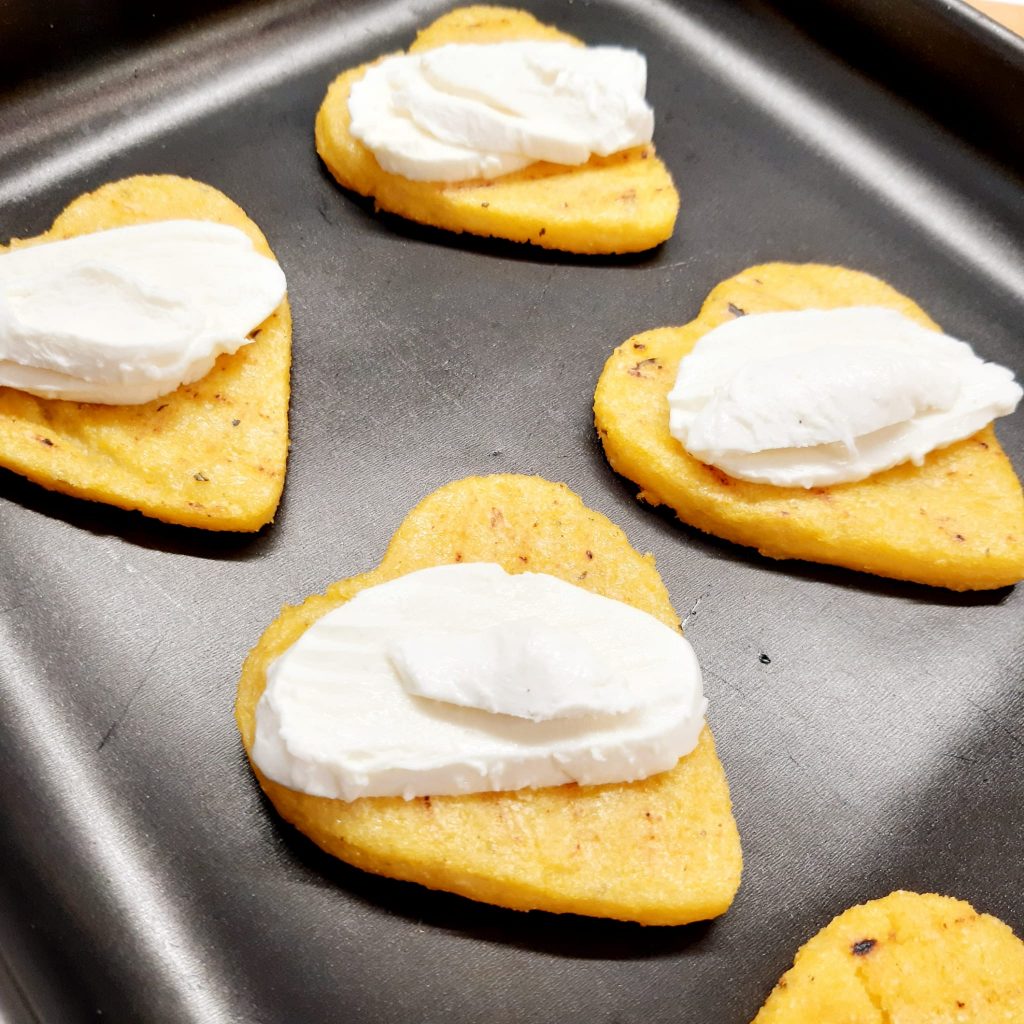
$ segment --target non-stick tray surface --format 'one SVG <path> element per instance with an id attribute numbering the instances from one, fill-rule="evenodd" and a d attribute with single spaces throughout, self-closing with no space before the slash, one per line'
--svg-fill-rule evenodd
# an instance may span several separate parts
<path id="1" fill-rule="evenodd" d="M 632 332 L 689 320 L 714 283 L 759 260 L 829 261 L 880 274 L 987 356 L 1024 372 L 1024 208 L 1016 169 L 970 146 L 946 124 L 824 47 L 768 5 L 720 0 L 535 0 L 528 7 L 588 41 L 632 44 L 648 54 L 658 145 L 683 194 L 677 234 L 655 253 L 628 259 L 579 259 L 414 228 L 341 191 L 322 169 L 312 148 L 312 117 L 336 71 L 402 45 L 449 4 L 294 2 L 237 5 L 191 32 L 19 88 L 0 101 L 0 236 L 39 233 L 69 199 L 108 180 L 140 172 L 174 172 L 208 181 L 238 201 L 267 234 L 288 274 L 295 321 L 291 463 L 279 520 L 252 539 L 204 535 L 44 492 L 12 475 L 0 475 L 0 949 L 36 1017 L 47 1022 L 532 1022 L 746 1024 L 805 939 L 846 906 L 902 888 L 960 895 L 1024 932 L 1024 703 L 1021 588 L 963 596 L 805 564 L 777 564 L 689 529 L 634 501 L 634 488 L 608 470 L 591 426 L 591 393 L 606 355 Z M 503 910 L 365 875 L 333 861 L 276 819 L 247 770 L 230 712 L 241 660 L 280 607 L 377 563 L 392 532 L 415 501 L 455 477 L 497 471 L 531 472 L 564 482 L 626 530 L 635 547 L 652 551 L 704 666 L 711 721 L 728 774 L 745 854 L 745 878 L 734 908 L 713 924 L 664 929 Z M 1024 415 L 999 423 L 1003 442 L 1023 471 Z"/>

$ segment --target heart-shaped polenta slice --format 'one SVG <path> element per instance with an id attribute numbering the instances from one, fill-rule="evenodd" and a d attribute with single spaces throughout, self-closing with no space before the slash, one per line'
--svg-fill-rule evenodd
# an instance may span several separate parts
<path id="1" fill-rule="evenodd" d="M 680 201 L 670 175 L 651 144 L 592 159 L 584 166 L 568 167 L 542 162 L 492 180 L 442 183 L 412 181 L 382 170 L 371 152 L 349 133 L 348 97 L 352 84 L 364 75 L 370 64 L 344 72 L 332 83 L 317 116 L 315 134 L 318 153 L 340 184 L 362 195 L 374 198 L 377 207 L 417 222 L 447 230 L 501 238 L 581 254 L 635 253 L 656 246 L 671 236 Z M 490 43 L 517 40 L 580 41 L 542 23 L 526 12 L 504 7 L 474 6 L 453 10 L 420 32 L 408 52 L 417 52 L 452 43 Z"/>
<path id="2" fill-rule="evenodd" d="M 19 390 L 0 387 L 0 465 L 55 491 L 140 512 L 166 522 L 212 530 L 255 531 L 273 518 L 283 489 L 287 453 L 291 320 L 287 299 L 251 335 L 256 339 L 231 355 L 222 355 L 205 377 L 144 405 L 112 406 L 37 398 Z M 237 227 L 249 235 L 259 252 L 273 256 L 262 233 L 237 205 L 209 185 L 174 176 L 138 176 L 110 183 L 71 202 L 43 236 L 11 242 L 12 249 L 133 224 L 174 219 L 208 220 Z"/>
<path id="3" fill-rule="evenodd" d="M 612 469 L 640 486 L 640 500 L 671 507 L 682 521 L 728 540 L 754 547 L 768 557 L 804 559 L 957 590 L 997 588 L 1024 579 L 1024 497 L 1009 460 L 1000 447 L 991 425 L 970 438 L 931 453 L 920 467 L 908 463 L 855 483 L 810 489 L 786 488 L 737 480 L 695 458 L 669 433 L 667 397 L 674 384 L 680 362 L 704 333 L 735 316 L 772 311 L 864 305 L 888 306 L 929 327 L 937 327 L 915 303 L 875 277 L 839 267 L 774 263 L 750 268 L 717 286 L 706 300 L 697 319 L 683 327 L 652 330 L 629 339 L 609 357 L 597 385 L 594 406 L 596 426 Z"/>
<path id="4" fill-rule="evenodd" d="M 575 786 L 416 799 L 364 798 L 349 802 L 306 795 L 270 781 L 254 767 L 257 778 L 280 814 L 326 851 L 362 869 L 514 909 L 541 909 L 668 925 L 712 918 L 727 910 L 740 883 L 741 853 L 725 777 L 707 726 L 696 748 L 669 771 L 638 782 L 588 787 Z M 316 620 L 363 589 L 427 567 L 458 562 L 496 562 L 510 572 L 535 571 L 555 575 L 585 589 L 633 605 L 676 629 L 680 625 L 651 556 L 638 555 L 619 528 L 588 508 L 567 487 L 534 477 L 508 475 L 466 479 L 446 486 L 422 501 L 398 528 L 378 569 L 338 583 L 297 607 L 285 608 L 248 657 L 239 684 L 236 714 L 246 752 L 253 747 L 256 705 L 265 687 L 265 669 Z"/>
<path id="5" fill-rule="evenodd" d="M 780 979 L 753 1024 L 1015 1024 L 1024 1023 L 1024 946 L 1007 925 L 993 917 L 977 913 L 968 903 L 948 897 L 900 891 L 844 911 L 799 950 L 793 967 Z"/>

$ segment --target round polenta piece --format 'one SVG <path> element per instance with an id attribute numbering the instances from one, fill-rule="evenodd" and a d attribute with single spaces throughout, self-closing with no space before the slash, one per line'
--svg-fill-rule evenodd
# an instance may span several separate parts
<path id="1" fill-rule="evenodd" d="M 798 951 L 793 967 L 780 979 L 753 1024 L 1018 1024 L 1024 1021 L 1024 945 L 1001 920 L 976 912 L 969 904 L 949 897 L 899 891 L 843 912 Z"/>
<path id="2" fill-rule="evenodd" d="M 39 398 L 15 389 L 0 387 L 0 464 L 51 490 L 132 510 L 170 523 L 221 531 L 256 531 L 272 519 L 282 494 L 287 456 L 291 319 L 287 299 L 250 335 L 254 339 L 232 355 L 223 354 L 205 377 L 145 404 L 125 406 L 92 404 Z M 73 201 L 42 236 L 11 242 L 12 249 L 135 224 L 176 219 L 208 220 L 244 230 L 261 254 L 273 256 L 262 233 L 237 205 L 213 187 L 191 180 L 169 175 L 133 177 L 108 184 Z"/>
<path id="3" fill-rule="evenodd" d="M 855 483 L 802 489 L 741 481 L 695 459 L 669 431 L 668 395 L 674 385 L 680 362 L 706 332 L 737 316 L 775 311 L 867 305 L 890 307 L 928 327 L 938 329 L 918 305 L 875 277 L 839 267 L 774 263 L 753 267 L 718 285 L 707 298 L 697 319 L 682 327 L 655 329 L 629 339 L 611 354 L 597 384 L 594 405 L 596 426 L 611 468 L 638 485 L 641 501 L 671 507 L 682 521 L 713 535 L 756 548 L 767 557 L 803 559 L 956 590 L 989 589 L 1013 584 L 1024 578 L 1024 498 L 1017 478 L 990 425 L 973 436 L 930 453 L 920 467 L 909 462 Z"/>
<path id="4" fill-rule="evenodd" d="M 378 208 L 420 223 L 456 232 L 496 237 L 579 254 L 627 253 L 650 249 L 671 237 L 680 201 L 670 175 L 650 143 L 571 167 L 541 162 L 495 179 L 448 183 L 414 181 L 383 171 L 370 151 L 349 133 L 348 99 L 352 84 L 363 76 L 370 64 L 344 72 L 331 84 L 316 119 L 315 135 L 318 154 L 341 185 L 374 200 Z M 520 40 L 580 42 L 575 38 L 539 22 L 527 12 L 505 7 L 475 6 L 453 10 L 422 30 L 408 52 L 415 53 L 453 43 L 484 44 Z"/>
<path id="5" fill-rule="evenodd" d="M 414 799 L 365 797 L 351 802 L 306 795 L 269 780 L 254 766 L 257 779 L 280 814 L 329 853 L 365 870 L 518 910 L 544 909 L 667 926 L 716 917 L 728 909 L 740 883 L 741 853 L 725 776 L 706 725 L 695 749 L 668 771 L 636 782 L 584 787 L 578 785 Z M 679 622 L 651 556 L 638 555 L 619 528 L 586 507 L 570 489 L 538 478 L 508 475 L 466 479 L 444 487 L 421 502 L 398 528 L 378 569 L 335 584 L 324 594 L 283 610 L 247 658 L 239 685 L 235 715 L 247 753 L 253 748 L 256 706 L 265 687 L 267 666 L 319 618 L 364 589 L 420 569 L 458 562 L 495 562 L 511 573 L 530 571 L 551 574 L 598 594 L 628 603 L 678 630 Z"/>

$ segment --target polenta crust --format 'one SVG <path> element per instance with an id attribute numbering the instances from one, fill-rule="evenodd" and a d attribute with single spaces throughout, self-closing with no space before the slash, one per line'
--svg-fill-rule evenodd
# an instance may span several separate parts
<path id="1" fill-rule="evenodd" d="M 988 1024 L 1024 1022 L 1024 945 L 1001 920 L 976 912 L 968 903 L 948 897 L 900 891 L 843 912 L 798 951 L 793 967 L 780 979 L 753 1024 Z"/>
<path id="2" fill-rule="evenodd" d="M 872 305 L 891 307 L 932 329 L 938 328 L 916 304 L 876 277 L 839 267 L 774 263 L 750 268 L 717 286 L 706 300 L 697 319 L 683 327 L 655 329 L 631 338 L 614 351 L 603 369 L 594 396 L 595 423 L 611 468 L 639 486 L 641 501 L 671 507 L 683 522 L 778 559 L 803 559 L 956 590 L 989 589 L 1013 584 L 1024 578 L 1024 499 L 1011 463 L 1000 446 L 990 425 L 970 438 L 931 453 L 920 467 L 907 463 L 859 482 L 811 489 L 777 487 L 738 480 L 695 459 L 669 434 L 667 397 L 674 384 L 680 362 L 704 333 L 738 315 L 792 309 Z"/>
<path id="3" fill-rule="evenodd" d="M 142 513 L 169 523 L 220 531 L 256 531 L 273 518 L 282 493 L 287 455 L 291 319 L 287 299 L 251 334 L 258 339 L 221 358 L 204 378 L 141 406 L 109 406 L 37 398 L 18 390 L 0 387 L 0 464 L 48 489 Z M 263 255 L 273 255 L 262 233 L 235 203 L 208 185 L 173 175 L 134 177 L 110 183 L 73 201 L 42 236 L 11 242 L 12 249 L 132 224 L 181 218 L 209 220 L 242 229 Z"/>
<path id="4" fill-rule="evenodd" d="M 635 783 L 587 787 L 575 786 L 418 799 L 364 798 L 349 803 L 303 794 L 270 781 L 253 766 L 256 777 L 280 814 L 326 851 L 362 869 L 514 909 L 567 912 L 663 925 L 680 924 L 720 916 L 730 905 L 740 882 L 741 853 L 725 777 L 707 726 L 696 749 L 669 771 Z M 420 503 L 397 530 L 378 569 L 333 585 L 326 593 L 284 609 L 247 658 L 239 685 L 235 715 L 247 753 L 253 745 L 256 705 L 264 689 L 266 667 L 321 616 L 366 588 L 425 567 L 456 562 L 494 561 L 510 572 L 548 572 L 593 592 L 630 603 L 677 629 L 680 625 L 651 557 L 638 555 L 619 528 L 586 507 L 568 488 L 533 477 L 507 475 L 466 479 L 443 487 Z"/>
<path id="5" fill-rule="evenodd" d="M 341 186 L 374 199 L 378 208 L 420 223 L 459 233 L 496 237 L 579 254 L 629 253 L 649 249 L 671 237 L 680 202 L 670 175 L 651 144 L 596 158 L 577 168 L 541 162 L 494 180 L 451 183 L 416 182 L 383 171 L 370 151 L 349 134 L 348 99 L 351 88 L 372 63 L 343 72 L 329 88 L 316 119 L 315 136 L 318 153 Z M 575 38 L 543 24 L 525 11 L 502 7 L 474 6 L 453 10 L 420 32 L 408 52 L 418 52 L 450 43 L 487 43 L 515 40 L 546 40 L 579 43 Z"/>

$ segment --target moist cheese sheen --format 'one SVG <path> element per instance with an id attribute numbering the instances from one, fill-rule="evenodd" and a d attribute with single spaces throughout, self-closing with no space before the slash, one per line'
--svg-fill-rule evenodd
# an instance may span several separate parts
<path id="1" fill-rule="evenodd" d="M 13 250 L 0 255 L 0 386 L 14 387 L 40 397 L 116 405 L 142 404 L 207 375 L 219 355 L 233 353 L 251 340 L 247 335 L 272 313 L 285 296 L 286 280 L 277 262 L 257 252 L 248 236 L 237 228 L 205 221 L 176 220 L 133 225 Z"/>
<path id="2" fill-rule="evenodd" d="M 421 53 L 390 57 L 371 67 L 352 87 L 349 100 L 350 133 L 372 151 L 382 169 L 411 180 L 447 182 L 498 177 L 542 160 L 565 165 L 581 165 L 595 155 L 605 156 L 652 140 L 654 113 L 645 100 L 646 60 L 638 52 L 610 46 L 589 48 L 558 42 L 504 42 L 491 44 L 451 44 Z"/>
<path id="3" fill-rule="evenodd" d="M 267 668 L 267 686 L 257 707 L 253 761 L 264 775 L 297 791 L 346 800 L 370 796 L 420 796 L 629 781 L 667 770 L 695 747 L 706 712 L 700 670 L 691 647 L 680 633 L 632 606 L 597 595 L 543 573 L 508 574 L 495 563 L 467 563 L 423 569 L 368 589 L 321 618 Z"/>
<path id="4" fill-rule="evenodd" d="M 972 435 L 997 417 L 1013 413 L 1023 393 L 1009 369 L 979 359 L 968 344 L 924 327 L 896 311 L 878 306 L 744 315 L 706 333 L 680 362 L 676 383 L 668 398 L 670 431 L 693 456 L 739 479 L 782 486 L 816 487 L 856 481 L 906 462 L 920 465 L 930 452 Z"/>

